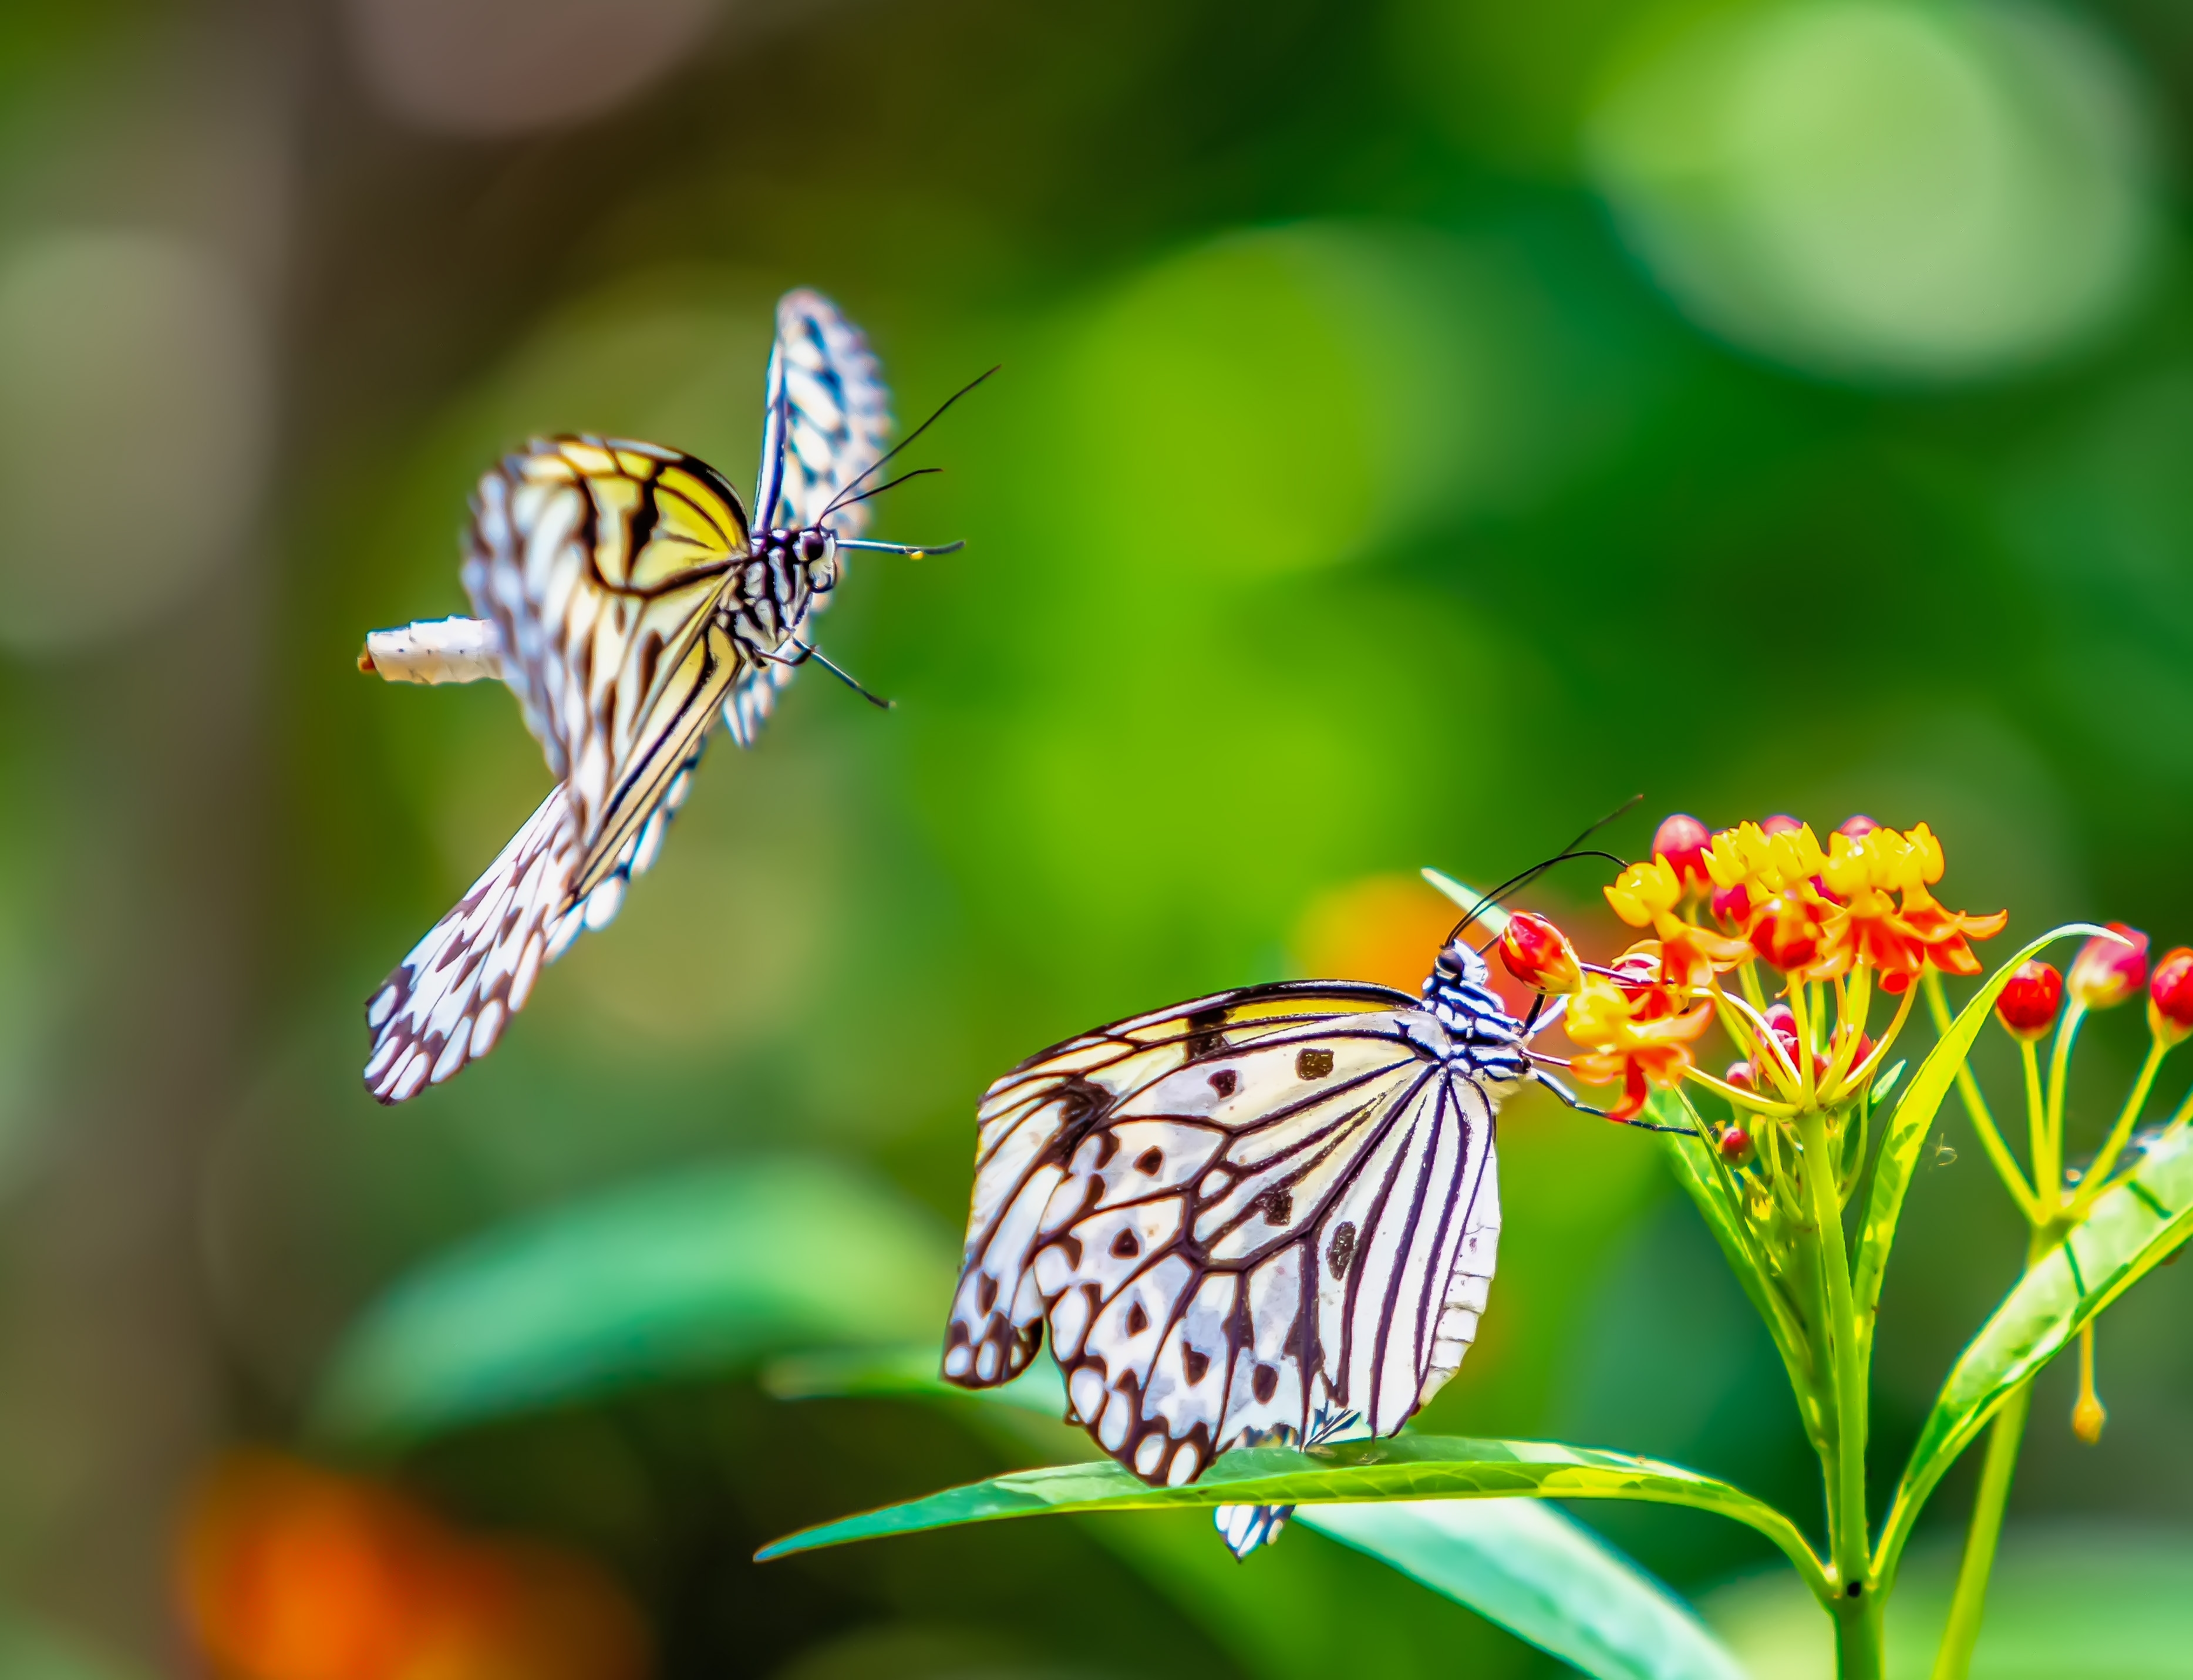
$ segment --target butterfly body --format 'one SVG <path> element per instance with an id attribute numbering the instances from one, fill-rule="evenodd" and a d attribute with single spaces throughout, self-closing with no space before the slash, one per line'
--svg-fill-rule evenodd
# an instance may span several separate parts
<path id="1" fill-rule="evenodd" d="M 398 679 L 436 682 L 497 674 L 512 691 L 558 783 L 484 875 L 390 975 L 369 1003 L 368 1091 L 383 1103 L 403 1101 L 488 1052 L 539 976 L 580 934 L 614 918 L 630 879 L 651 866 L 717 718 L 748 746 L 796 667 L 814 653 L 801 636 L 840 580 L 845 548 L 890 548 L 858 541 L 869 510 L 855 491 L 881 461 L 890 416 L 879 368 L 862 335 L 818 294 L 796 290 L 780 301 L 753 519 L 722 474 L 692 456 L 652 444 L 583 433 L 540 439 L 489 469 L 473 496 L 461 577 L 477 616 L 369 636 L 362 667 Z"/>
<path id="2" fill-rule="evenodd" d="M 947 1379 L 973 1388 L 1008 1381 L 1034 1357 L 1046 1333 L 1065 1375 L 1070 1416 L 1125 1467 L 1156 1486 L 1193 1481 L 1216 1454 L 1244 1442 L 1306 1440 L 1350 1413 L 1372 1434 L 1392 1434 L 1457 1369 L 1486 1301 L 1499 1230 L 1493 1118 L 1503 1098 L 1534 1073 L 1524 1029 L 1489 989 L 1482 960 L 1464 944 L 1448 944 L 1418 999 L 1385 987 L 1342 982 L 1280 983 L 1196 1000 L 1066 1041 L 997 1081 L 982 1103 L 967 1245 L 942 1360 Z"/>

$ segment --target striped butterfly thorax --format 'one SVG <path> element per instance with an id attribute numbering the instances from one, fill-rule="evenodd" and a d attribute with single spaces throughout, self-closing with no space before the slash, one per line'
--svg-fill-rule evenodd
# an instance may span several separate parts
<path id="1" fill-rule="evenodd" d="M 369 1003 L 368 1090 L 383 1103 L 401 1102 L 487 1052 L 529 995 L 541 967 L 616 915 L 630 878 L 650 867 L 716 719 L 747 746 L 808 649 L 801 638 L 837 583 L 869 510 L 852 492 L 884 456 L 890 414 L 878 364 L 858 331 L 817 293 L 796 290 L 781 301 L 770 369 L 755 525 L 724 475 L 692 456 L 646 442 L 576 434 L 537 439 L 485 473 L 473 497 L 461 577 L 478 618 L 415 625 L 369 636 L 362 666 L 397 679 L 436 682 L 499 674 L 514 693 L 558 783 L 472 888 L 397 967 Z"/>
<path id="2" fill-rule="evenodd" d="M 993 1084 L 982 1103 L 965 1259 L 947 1333 L 942 1374 L 971 1389 L 1005 1383 L 1028 1367 L 1047 1333 L 1066 1381 L 1069 1415 L 1119 1462 L 1154 1486 L 1187 1483 L 1230 1447 L 1395 1432 L 1458 1368 L 1486 1304 L 1500 1232 L 1494 1121 L 1501 1099 L 1537 1071 L 1525 1029 L 1490 989 L 1482 958 L 1451 938 L 1417 999 L 1382 985 L 1317 981 L 1272 983 L 1200 998 L 1103 1028 L 1047 1049 Z M 1242 1554 L 1277 1534 L 1285 1510 L 1221 1507 L 1220 1529 Z"/>

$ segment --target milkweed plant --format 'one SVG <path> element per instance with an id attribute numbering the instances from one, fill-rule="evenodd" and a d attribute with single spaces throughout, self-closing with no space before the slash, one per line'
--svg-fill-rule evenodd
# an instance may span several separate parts
<path id="1" fill-rule="evenodd" d="M 1947 1471 L 1984 1432 L 1988 1438 L 1934 1680 L 1967 1673 L 2037 1373 L 2076 1344 L 2081 1383 L 2070 1427 L 2092 1442 L 2106 1419 L 2093 1380 L 2095 1324 L 2105 1309 L 2193 1235 L 2193 1094 L 2159 1124 L 2143 1125 L 2166 1059 L 2193 1031 L 2193 949 L 2175 949 L 2149 967 L 2147 937 L 2121 924 L 2058 926 L 1986 970 L 1974 946 L 2001 934 L 2008 913 L 1967 914 L 1938 901 L 1944 849 L 1925 823 L 1902 832 L 1855 817 L 1824 837 L 1785 816 L 1715 831 L 1680 815 L 1660 824 L 1650 860 L 1623 868 L 1604 897 L 1639 940 L 1604 962 L 1589 960 L 1551 920 L 1523 911 L 1500 919 L 1500 956 L 1519 982 L 1564 1004 L 1575 1080 L 1613 1089 L 1607 1117 L 1664 1128 L 1653 1135 L 1774 1343 L 1821 1474 L 1822 1528 L 1695 1471 L 1597 1448 L 1429 1436 L 1231 1452 L 1191 1485 L 1153 1489 L 1108 1462 L 1022 1472 L 807 1530 L 764 1551 L 763 1557 L 877 1535 L 1022 1514 L 1192 1505 L 1298 1505 L 1300 1518 L 1472 1605 L 1591 1674 L 1738 1674 L 1735 1660 L 1686 1612 L 1629 1614 L 1623 1605 L 1665 1594 L 1611 1549 L 1570 1534 L 1558 1511 L 1519 1500 L 1620 1499 L 1703 1508 L 1752 1527 L 1782 1551 L 1832 1623 L 1840 1680 L 1878 1680 L 1885 1668 L 1883 1613 L 1915 1522 Z M 1955 1362 L 1882 1511 L 1868 1510 L 1869 1368 L 1881 1288 L 1907 1191 L 1950 1094 L 2030 1232 L 2024 1272 Z M 2144 998 L 2150 1046 L 2094 1154 L 2077 1166 L 2069 1148 L 2066 1089 L 2086 1018 Z M 2015 1041 L 2023 1088 L 1991 1103 L 1969 1063 L 1990 1029 Z M 1715 1072 L 1702 1053 L 1717 1031 L 1734 1056 Z M 2041 953 L 2082 939 L 2064 972 Z M 839 1390 L 891 1388 L 873 1373 Z M 1979 980 L 1960 1004 L 1945 983 Z M 924 1387 L 908 1365 L 895 1385 Z"/>

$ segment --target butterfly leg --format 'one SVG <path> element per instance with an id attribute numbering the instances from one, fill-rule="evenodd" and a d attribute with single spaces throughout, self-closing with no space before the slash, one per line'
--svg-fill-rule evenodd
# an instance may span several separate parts
<path id="1" fill-rule="evenodd" d="M 1528 1077 L 1549 1089 L 1566 1105 L 1577 1112 L 1634 1128 L 1684 1135 L 1694 1135 L 1690 1127 L 1670 1126 L 1635 1119 L 1620 1120 L 1608 1111 L 1583 1102 L 1561 1081 L 1536 1065 L 1531 1068 Z"/>
<path id="2" fill-rule="evenodd" d="M 799 658 L 787 659 L 773 652 L 761 652 L 759 657 L 777 664 L 796 667 L 811 658 L 879 709 L 894 709 L 896 702 L 874 694 L 821 652 L 819 649 L 788 636 L 785 639 L 800 651 Z"/>

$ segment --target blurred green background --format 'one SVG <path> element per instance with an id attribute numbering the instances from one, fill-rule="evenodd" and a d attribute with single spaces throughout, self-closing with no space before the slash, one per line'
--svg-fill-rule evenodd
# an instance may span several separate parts
<path id="1" fill-rule="evenodd" d="M 989 0 L 13 1 L 0 30 L 0 1628 L 11 1674 L 209 1672 L 177 1603 L 229 1509 L 203 1478 L 246 1442 L 368 1476 L 468 1545 L 547 1547 L 627 1632 L 530 1673 L 685 1676 L 1537 1675 L 1549 1660 L 1312 1533 L 1237 1569 L 1193 1517 L 1089 1519 L 938 1534 L 755 1568 L 750 1551 L 788 1528 L 1043 1456 L 964 1410 L 769 1397 L 758 1363 L 820 1333 L 902 1342 L 940 1329 L 983 1085 L 1072 1030 L 1201 990 L 1293 973 L 1420 974 L 1443 920 L 1415 869 L 1504 876 L 1638 790 L 1611 844 L 1634 854 L 1663 811 L 1932 822 L 1950 849 L 1947 903 L 2012 911 L 2014 938 L 2077 915 L 2193 939 L 2193 288 L 2180 228 L 2193 14 L 2164 0 L 1966 4 L 1905 0 L 1269 0 L 1022 7 Z M 793 284 L 823 288 L 870 331 L 908 422 L 986 365 L 1005 364 L 913 457 L 949 471 L 884 499 L 878 535 L 970 546 L 919 565 L 860 556 L 823 644 L 899 708 L 886 717 L 810 673 L 750 754 L 718 743 L 653 877 L 549 975 L 492 1060 L 394 1111 L 363 1095 L 361 999 L 484 865 L 548 784 L 507 692 L 390 689 L 352 668 L 364 629 L 462 609 L 455 541 L 472 479 L 531 431 L 618 431 L 690 449 L 750 482 L 772 299 Z M 1642 1140 L 1530 1100 L 1504 1117 L 1506 1252 L 1481 1343 L 1422 1426 L 1632 1448 L 1728 1476 L 1815 1521 L 1818 1485 L 1767 1342 Z M 2168 1270 L 2102 1327 L 2103 1443 L 2071 1438 L 2068 1373 L 2044 1379 L 2013 1510 L 2016 1558 L 2193 1557 L 2193 1275 Z M 2016 1274 L 2022 1229 L 1955 1124 L 1919 1187 L 1880 1330 L 1877 1449 L 1888 1475 L 1961 1339 Z M 485 1233 L 520 1280 L 442 1327 L 459 1362 L 542 1318 L 553 1357 L 483 1399 L 401 1348 L 329 1400 L 329 1360 L 396 1280 Z M 1689 1513 L 1604 1506 L 1579 1513 L 1692 1595 L 1769 1562 L 1744 1532 Z M 331 1582 L 249 1680 L 423 1673 L 310 1666 L 376 1603 L 338 1538 L 266 1579 Z M 2099 1136 L 2139 1029 L 2099 1022 L 2073 1120 Z M 1590 874 L 1540 895 L 1589 928 Z M 359 1413 L 416 1402 L 432 1426 L 365 1428 Z M 1969 1466 L 1930 1519 L 1953 1541 Z M 799 1312 L 746 1299 L 816 1278 Z M 475 1654 L 437 1680 L 504 1673 Z"/>

